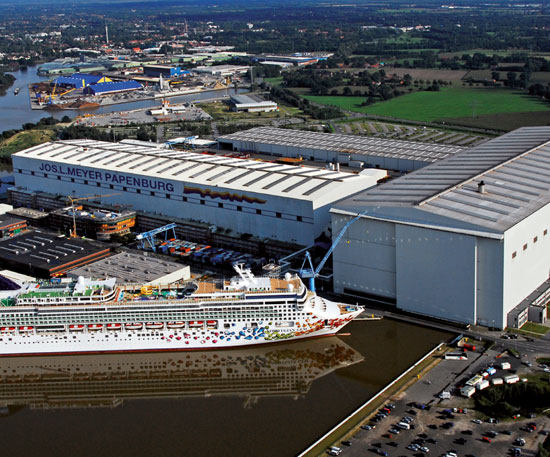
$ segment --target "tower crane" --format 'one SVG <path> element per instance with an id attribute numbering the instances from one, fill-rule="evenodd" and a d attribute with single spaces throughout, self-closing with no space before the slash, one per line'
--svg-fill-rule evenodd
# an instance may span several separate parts
<path id="1" fill-rule="evenodd" d="M 112 196 L 119 195 L 119 193 L 114 193 L 112 194 L 106 194 L 100 195 L 98 194 L 86 197 L 75 198 L 71 196 L 67 196 L 67 198 L 70 203 L 72 212 L 73 226 L 70 235 L 71 238 L 77 238 L 76 225 L 75 208 L 74 203 L 80 201 L 88 200 L 96 198 L 104 197 L 108 197 Z"/>
<path id="2" fill-rule="evenodd" d="M 309 279 L 309 289 L 313 292 L 315 292 L 315 281 L 330 256 L 342 239 L 349 227 L 364 215 L 370 211 L 363 211 L 348 221 L 341 230 L 323 258 L 316 268 L 313 267 L 312 259 L 309 251 L 305 251 L 305 257 L 298 274 L 304 279 Z M 309 267 L 306 266 L 306 261 L 309 265 Z"/>

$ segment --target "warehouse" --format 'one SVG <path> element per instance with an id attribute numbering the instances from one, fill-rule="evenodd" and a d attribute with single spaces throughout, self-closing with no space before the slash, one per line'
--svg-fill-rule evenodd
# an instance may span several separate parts
<path id="1" fill-rule="evenodd" d="M 80 275 L 87 278 L 102 279 L 112 277 L 117 278 L 117 284 L 133 283 L 150 284 L 170 284 L 175 282 L 186 281 L 190 279 L 190 267 L 179 263 L 141 254 L 137 254 L 129 252 L 122 252 L 109 257 L 72 270 L 66 275 L 77 280 Z"/>
<path id="2" fill-rule="evenodd" d="M 142 89 L 143 87 L 141 84 L 133 80 L 128 81 L 112 82 L 99 83 L 92 85 L 88 86 L 84 89 L 84 93 L 88 95 L 104 95 L 132 91 Z"/>
<path id="3" fill-rule="evenodd" d="M 517 130 L 340 202 L 332 210 L 333 233 L 338 233 L 345 223 L 360 214 L 359 219 L 351 225 L 334 253 L 334 287 L 336 292 L 394 303 L 399 308 L 407 311 L 463 323 L 502 328 L 511 325 L 510 316 L 517 316 L 516 307 L 536 305 L 538 297 L 532 297 L 531 303 L 524 299 L 548 280 L 550 268 L 550 141 L 550 127 L 531 127 Z"/>
<path id="4" fill-rule="evenodd" d="M 287 157 L 301 157 L 312 160 L 363 167 L 373 167 L 392 170 L 407 171 L 415 170 L 454 154 L 465 149 L 457 146 L 431 144 L 416 142 L 354 136 L 350 135 L 330 134 L 306 131 L 259 127 L 223 136 L 218 138 L 219 148 L 227 150 L 268 154 Z"/>
<path id="5" fill-rule="evenodd" d="M 90 263 L 110 255 L 110 251 L 107 245 L 87 242 L 77 239 L 68 239 L 46 231 L 35 230 L 26 232 L 5 240 L 0 241 L 0 265 L 10 268 L 18 272 L 30 275 L 34 277 L 47 278 L 64 275 L 70 269 Z"/>
<path id="6" fill-rule="evenodd" d="M 329 207 L 335 202 L 374 185 L 387 174 L 380 169 L 377 174 L 356 174 L 309 167 L 304 167 L 160 148 L 154 145 L 125 141 L 118 144 L 88 140 L 69 140 L 43 144 L 12 155 L 16 187 L 20 189 L 79 197 L 116 193 L 107 202 L 129 205 L 135 210 L 204 222 L 225 229 L 226 233 L 248 234 L 261 238 L 280 240 L 301 245 L 310 245 L 330 224 Z"/>
<path id="7" fill-rule="evenodd" d="M 188 74 L 190 71 L 184 71 L 181 67 L 177 66 L 159 65 L 144 65 L 143 70 L 144 75 L 152 77 L 158 77 L 162 76 L 166 78 L 170 78 L 180 76 L 183 74 Z"/>
<path id="8" fill-rule="evenodd" d="M 277 103 L 271 101 L 267 101 L 255 96 L 247 95 L 232 95 L 230 98 L 230 102 L 234 111 L 259 112 L 269 112 L 276 111 L 278 108 Z"/>
<path id="9" fill-rule="evenodd" d="M 202 73 L 209 74 L 214 77 L 225 77 L 239 75 L 244 75 L 248 73 L 250 66 L 232 65 L 217 65 L 213 66 L 202 66 L 194 68 L 192 72 L 198 73 Z"/>
<path id="10" fill-rule="evenodd" d="M 55 85 L 64 87 L 83 88 L 87 87 L 87 86 L 100 83 L 111 82 L 112 80 L 107 77 L 100 75 L 82 74 L 76 73 L 70 76 L 62 76 L 54 80 Z"/>

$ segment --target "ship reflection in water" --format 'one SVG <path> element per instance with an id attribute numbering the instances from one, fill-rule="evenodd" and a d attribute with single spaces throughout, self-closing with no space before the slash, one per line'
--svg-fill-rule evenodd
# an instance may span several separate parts
<path id="1" fill-rule="evenodd" d="M 10 415 L 25 407 L 32 409 L 45 409 L 119 407 L 125 400 L 144 399 L 175 399 L 187 397 L 235 396 L 243 397 L 243 407 L 253 407 L 257 400 L 264 397 L 290 397 L 296 399 L 305 397 L 313 382 L 340 368 L 355 364 L 363 360 L 363 356 L 336 337 L 330 337 L 284 344 L 266 345 L 233 350 L 162 353 L 64 356 L 22 357 L 3 358 L 0 367 L 0 414 Z"/>

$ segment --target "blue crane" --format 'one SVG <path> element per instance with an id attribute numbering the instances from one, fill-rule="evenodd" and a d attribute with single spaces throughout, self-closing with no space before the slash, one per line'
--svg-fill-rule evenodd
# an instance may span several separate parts
<path id="1" fill-rule="evenodd" d="M 173 238 L 176 238 L 175 231 L 176 223 L 172 223 L 146 232 L 141 233 L 136 236 L 136 239 L 141 241 L 140 248 L 142 249 L 146 249 L 146 241 L 149 242 L 150 247 L 155 253 L 156 249 L 154 236 L 160 233 L 165 233 L 165 242 L 168 238 L 168 234 L 169 230 L 172 230 Z"/>
<path id="2" fill-rule="evenodd" d="M 309 290 L 315 293 L 315 280 L 324 266 L 330 256 L 339 243 L 350 226 L 369 211 L 364 211 L 348 221 L 341 230 L 323 258 L 316 268 L 313 267 L 312 259 L 309 251 L 305 251 L 305 257 L 300 270 L 299 271 L 300 276 L 304 279 L 309 278 Z M 306 263 L 309 263 L 309 267 L 305 267 Z"/>

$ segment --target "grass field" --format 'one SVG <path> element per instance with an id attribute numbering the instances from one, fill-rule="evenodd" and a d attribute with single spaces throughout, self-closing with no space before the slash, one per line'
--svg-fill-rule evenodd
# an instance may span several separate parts
<path id="1" fill-rule="evenodd" d="M 277 77 L 269 78 L 265 78 L 265 81 L 273 85 L 274 86 L 279 86 L 281 85 L 283 81 L 283 77 L 281 76 Z"/>
<path id="2" fill-rule="evenodd" d="M 50 129 L 39 130 L 29 130 L 20 132 L 13 136 L 0 142 L 0 156 L 8 156 L 14 153 L 27 148 L 40 144 L 51 141 L 56 137 L 55 131 Z"/>
<path id="3" fill-rule="evenodd" d="M 413 79 L 434 80 L 461 81 L 468 72 L 465 70 L 432 69 L 422 69 L 400 68 L 388 67 L 383 68 L 387 75 L 391 75 L 395 74 L 401 77 L 408 73 Z"/>
<path id="4" fill-rule="evenodd" d="M 537 323 L 527 322 L 521 327 L 521 331 L 522 330 L 543 335 L 545 335 L 550 329 L 549 327 L 538 324 Z"/>
<path id="5" fill-rule="evenodd" d="M 332 105 L 345 110 L 396 118 L 428 122 L 444 118 L 449 119 L 471 117 L 501 113 L 528 112 L 534 112 L 539 111 L 550 112 L 550 105 L 538 99 L 516 91 L 501 89 L 488 89 L 446 88 L 436 92 L 421 91 L 408 94 L 383 102 L 378 102 L 370 106 L 360 106 L 365 97 L 321 96 L 306 96 L 310 101 L 321 104 Z"/>

